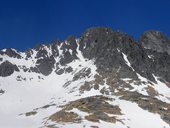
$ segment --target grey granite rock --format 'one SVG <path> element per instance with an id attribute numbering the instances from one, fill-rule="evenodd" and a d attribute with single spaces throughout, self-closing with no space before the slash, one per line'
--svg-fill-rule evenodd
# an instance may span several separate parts
<path id="1" fill-rule="evenodd" d="M 6 61 L 0 64 L 0 76 L 4 77 L 9 76 L 12 74 L 13 74 L 14 71 L 19 71 L 18 67 L 15 65 L 14 65 L 8 61 Z"/>
<path id="2" fill-rule="evenodd" d="M 161 53 L 166 52 L 170 55 L 170 39 L 163 33 L 159 31 L 151 30 L 144 32 L 144 34 L 140 37 L 139 41 L 143 46 L 146 49 L 150 49 L 154 51 L 161 52 Z"/>
<path id="3" fill-rule="evenodd" d="M 21 59 L 22 58 L 20 54 L 15 50 L 10 48 L 9 48 L 4 51 L 0 51 L 0 55 L 8 55 L 9 57 Z"/>
<path id="4" fill-rule="evenodd" d="M 141 44 L 137 43 L 132 37 L 125 33 L 118 31 L 114 31 L 113 32 L 111 28 L 107 28 L 100 27 L 96 28 L 92 28 L 87 30 L 83 35 L 80 41 L 80 49 L 85 57 L 89 59 L 95 59 L 95 64 L 97 65 L 98 69 L 99 70 L 103 70 L 107 72 L 119 73 L 120 76 L 125 77 L 130 77 L 134 78 L 137 77 L 133 71 L 132 68 L 136 71 L 141 75 L 153 81 L 154 81 L 154 79 L 152 75 L 151 64 L 151 63 Z M 127 58 L 131 64 L 131 70 L 129 67 L 126 63 L 125 59 L 123 58 L 123 54 L 127 55 Z M 119 69 L 120 67 L 120 72 L 116 72 L 118 71 L 115 69 Z M 129 74 L 131 75 L 126 75 Z"/>
<path id="5" fill-rule="evenodd" d="M 40 72 L 41 73 L 46 76 L 50 74 L 52 71 L 54 67 L 55 61 L 54 57 L 52 56 L 48 57 L 46 57 L 42 59 L 38 59 L 36 63 L 38 65 L 36 66 Z"/>

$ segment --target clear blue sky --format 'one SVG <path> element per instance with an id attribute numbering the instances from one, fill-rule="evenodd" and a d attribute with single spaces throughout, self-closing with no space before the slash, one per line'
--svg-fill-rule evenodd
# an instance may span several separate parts
<path id="1" fill-rule="evenodd" d="M 126 32 L 133 36 L 137 39 L 144 31 L 150 29 L 154 29 L 162 31 L 168 35 L 170 35 L 170 0 L 0 0 L 0 49 L 12 47 L 20 50 L 24 50 L 28 48 L 33 47 L 37 44 L 40 43 L 50 42 L 56 39 L 64 39 L 70 35 L 74 35 L 78 37 L 83 33 L 85 29 L 95 26 L 109 26 L 114 29 L 118 29 L 122 31 Z"/>

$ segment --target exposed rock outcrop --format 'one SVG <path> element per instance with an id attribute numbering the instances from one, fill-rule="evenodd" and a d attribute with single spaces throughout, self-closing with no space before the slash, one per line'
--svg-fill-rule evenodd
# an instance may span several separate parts
<path id="1" fill-rule="evenodd" d="M 4 61 L 4 62 L 0 64 L 0 76 L 4 77 L 9 76 L 12 74 L 13 74 L 14 71 L 19 71 L 18 67 L 15 65 L 14 65 L 8 61 Z"/>

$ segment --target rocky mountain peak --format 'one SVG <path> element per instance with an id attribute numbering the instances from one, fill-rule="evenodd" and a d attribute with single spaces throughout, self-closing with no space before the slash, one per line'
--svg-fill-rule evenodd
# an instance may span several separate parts
<path id="1" fill-rule="evenodd" d="M 19 52 L 13 48 L 0 51 L 0 99 L 0 103 L 2 107 L 9 106 L 8 115 L 0 109 L 1 116 L 0 117 L 0 128 L 3 121 L 1 123 L 1 117 L 9 122 L 9 120 L 14 120 L 15 125 L 20 124 L 21 120 L 27 124 L 39 127 L 72 127 L 99 128 L 108 127 L 133 128 L 139 127 L 133 125 L 136 121 L 140 124 L 141 128 L 145 127 L 147 128 L 160 126 L 161 127 L 169 128 L 170 122 L 170 69 L 169 38 L 161 32 L 152 30 L 144 32 L 138 42 L 131 36 L 126 33 L 119 31 L 115 31 L 108 27 L 94 27 L 86 30 L 79 39 L 73 36 L 69 36 L 65 41 L 56 41 L 50 44 L 41 44 L 24 52 Z M 130 116 L 134 112 L 139 115 L 140 119 Z M 140 123 L 142 119 L 143 122 L 153 122 L 149 124 Z M 22 108 L 22 110 L 18 110 L 15 106 Z M 10 101 L 15 101 L 13 106 Z M 38 122 L 39 126 L 33 123 Z M 31 120 L 31 123 L 27 122 Z M 155 120 L 158 122 L 155 124 Z"/>
<path id="2" fill-rule="evenodd" d="M 141 36 L 139 41 L 145 48 L 146 49 L 150 49 L 154 51 L 161 52 L 161 53 L 166 52 L 170 55 L 170 40 L 167 36 L 167 35 L 159 31 L 154 30 L 151 30 L 144 32 L 142 36 Z"/>
<path id="3" fill-rule="evenodd" d="M 117 72 L 117 68 L 118 70 L 120 67 L 119 73 L 120 76 L 125 77 L 129 74 L 128 76 L 133 78 L 136 77 L 133 72 L 133 68 L 139 72 L 142 75 L 150 79 L 151 80 L 153 80 L 152 74 L 151 76 L 152 71 L 150 70 L 151 64 L 147 55 L 144 51 L 144 50 L 141 44 L 137 43 L 132 37 L 127 34 L 123 32 L 118 31 L 114 31 L 110 28 L 91 28 L 86 31 L 83 35 L 80 40 L 80 49 L 82 52 L 83 56 L 89 59 L 95 59 L 95 62 L 98 68 L 99 69 L 103 71 L 113 72 Z M 130 69 L 129 67 L 125 62 L 124 54 L 126 55 L 131 65 Z"/>

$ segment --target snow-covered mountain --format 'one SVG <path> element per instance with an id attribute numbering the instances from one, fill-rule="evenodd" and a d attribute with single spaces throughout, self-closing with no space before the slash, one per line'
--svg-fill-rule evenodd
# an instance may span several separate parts
<path id="1" fill-rule="evenodd" d="M 110 28 L 100 27 L 87 29 L 78 40 L 72 36 L 68 37 L 65 41 L 59 41 L 49 44 L 43 44 L 23 52 L 19 52 L 14 49 L 4 49 L 0 51 L 0 128 L 170 128 L 170 39 L 162 32 L 151 30 L 144 33 L 137 42 L 132 37 L 125 33 L 118 31 L 114 31 Z"/>

